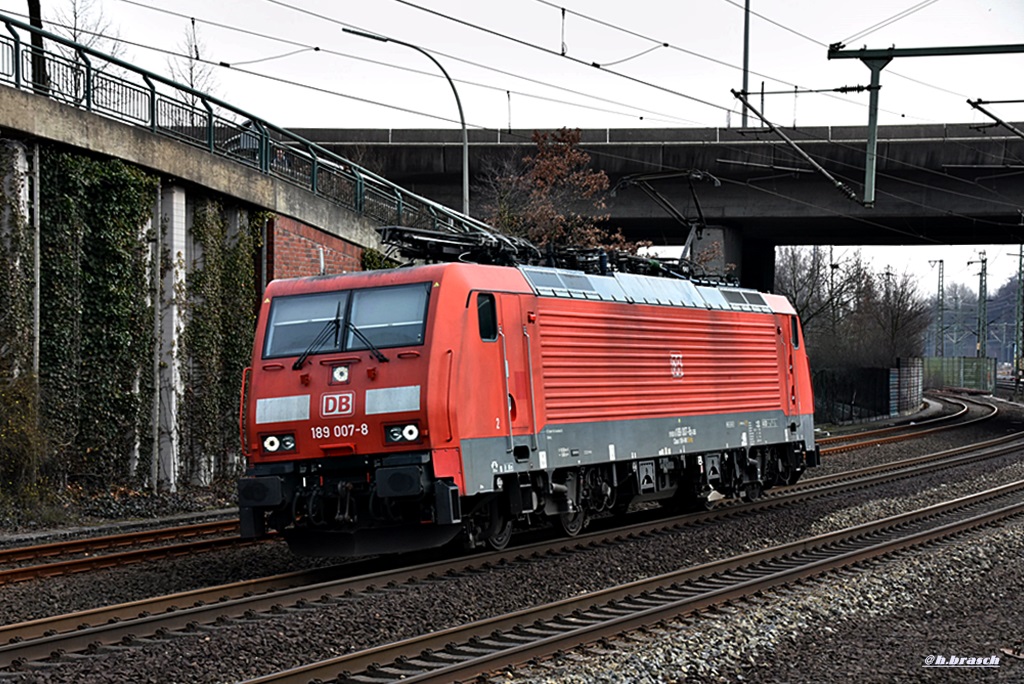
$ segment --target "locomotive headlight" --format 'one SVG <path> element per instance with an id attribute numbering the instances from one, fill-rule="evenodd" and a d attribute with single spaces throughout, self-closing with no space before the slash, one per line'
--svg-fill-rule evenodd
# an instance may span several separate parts
<path id="1" fill-rule="evenodd" d="M 348 383 L 349 379 L 349 367 L 346 365 L 340 365 L 336 366 L 333 366 L 331 372 L 331 380 L 332 384 L 341 384 Z"/>
<path id="2" fill-rule="evenodd" d="M 263 450 L 268 453 L 282 452 L 287 451 L 294 451 L 296 447 L 296 442 L 294 434 L 288 434 L 268 435 L 264 437 L 262 441 Z"/>
<path id="3" fill-rule="evenodd" d="M 420 431 L 417 423 L 409 423 L 407 424 L 398 424 L 385 426 L 385 443 L 391 443 L 414 442 L 420 438 Z"/>

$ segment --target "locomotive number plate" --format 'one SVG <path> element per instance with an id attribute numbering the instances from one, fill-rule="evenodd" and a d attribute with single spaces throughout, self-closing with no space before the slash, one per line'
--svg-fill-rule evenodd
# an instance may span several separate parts
<path id="1" fill-rule="evenodd" d="M 369 428 L 365 422 L 360 425 L 350 424 L 322 425 L 310 427 L 312 439 L 319 439 L 351 437 L 357 434 L 364 436 L 369 435 Z"/>

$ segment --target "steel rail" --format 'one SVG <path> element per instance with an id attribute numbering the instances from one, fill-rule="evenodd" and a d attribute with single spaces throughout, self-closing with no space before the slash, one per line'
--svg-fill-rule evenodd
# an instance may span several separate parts
<path id="1" fill-rule="evenodd" d="M 969 408 L 965 402 L 949 399 L 945 400 L 959 405 L 959 410 L 953 413 L 941 415 L 930 419 L 875 429 L 855 432 L 816 439 L 816 443 L 820 446 L 849 440 L 907 430 L 920 430 L 921 426 L 940 424 L 954 420 L 969 412 Z"/>
<path id="2" fill-rule="evenodd" d="M 820 451 L 824 455 L 834 454 L 874 446 L 917 438 L 927 435 L 960 428 L 989 420 L 997 416 L 1000 410 L 996 406 L 979 402 L 973 402 L 981 406 L 991 409 L 990 413 L 951 425 L 947 425 L 914 431 L 909 433 L 884 437 L 827 448 Z M 858 433 L 862 434 L 872 434 L 870 433 Z"/>
<path id="3" fill-rule="evenodd" d="M 523 558 L 537 558 L 600 543 L 675 532 L 685 528 L 748 515 L 858 489 L 1018 451 L 1022 445 L 1007 442 L 1024 440 L 1024 432 L 981 443 L 979 454 L 963 454 L 967 446 L 931 456 L 946 459 L 928 465 L 926 456 L 853 472 L 867 475 L 858 479 L 848 473 L 806 481 L 817 486 L 796 485 L 758 501 L 725 506 L 706 512 L 626 526 L 573 538 L 542 542 L 454 560 L 446 560 L 340 579 L 335 576 L 345 571 L 345 566 L 334 566 L 315 571 L 293 573 L 187 592 L 0 627 L 0 641 L 14 642 L 0 647 L 0 667 L 46 658 L 54 651 L 77 652 L 97 643 L 114 643 L 127 637 L 181 629 L 198 624 L 210 624 L 223 617 L 237 617 L 253 611 L 281 610 L 282 606 L 318 602 L 328 596 L 401 582 L 428 580 L 450 571 L 465 572 L 485 564 L 522 562 Z M 876 472 L 880 468 L 888 468 L 891 472 Z"/>
<path id="4" fill-rule="evenodd" d="M 0 570 L 0 585 L 36 579 L 84 572 L 151 560 L 182 556 L 197 552 L 262 543 L 264 540 L 244 540 L 237 536 L 224 536 L 195 540 L 179 544 L 171 544 L 115 553 L 84 557 L 36 565 L 11 568 Z"/>
<path id="5" fill-rule="evenodd" d="M 171 540 L 176 540 L 213 534 L 222 534 L 237 531 L 239 523 L 238 519 L 227 519 L 194 524 L 128 532 L 109 535 L 101 535 L 23 547 L 12 547 L 0 549 L 0 564 L 5 564 L 84 553 L 90 553 L 98 550 L 113 549 Z"/>
<path id="6" fill-rule="evenodd" d="M 335 677 L 341 682 L 451 682 L 469 678 L 700 610 L 938 540 L 952 537 L 1024 513 L 1024 480 L 1009 485 L 855 527 L 615 587 L 334 658 L 250 680 L 246 684 L 303 684 Z M 1016 495 L 1016 501 L 1001 508 L 922 530 L 918 526 L 1002 498 Z"/>
<path id="7" fill-rule="evenodd" d="M 1016 432 L 997 438 L 920 456 L 875 465 L 828 475 L 810 478 L 779 489 L 780 494 L 810 487 L 816 488 L 828 483 L 835 483 L 893 471 L 902 471 L 918 465 L 934 464 L 938 469 L 948 464 L 953 466 L 974 460 L 1011 453 L 1022 446 L 1014 443 L 1024 440 L 1024 432 Z M 966 454 L 967 461 L 959 459 L 947 461 L 940 460 Z M 997 453 L 993 454 L 981 453 L 972 456 L 972 452 L 982 452 L 986 449 L 994 449 Z M 766 496 L 772 496 L 772 489 Z"/>

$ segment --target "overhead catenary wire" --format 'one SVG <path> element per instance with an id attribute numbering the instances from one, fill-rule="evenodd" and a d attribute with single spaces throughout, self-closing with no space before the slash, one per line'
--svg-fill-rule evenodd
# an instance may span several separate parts
<path id="1" fill-rule="evenodd" d="M 579 12 L 572 12 L 575 16 L 634 37 L 657 43 L 658 39 L 636 32 L 622 26 Z M 765 15 L 751 10 L 751 14 L 774 26 L 791 33 L 819 47 L 828 47 L 827 43 L 816 39 L 772 19 Z M 735 70 L 743 70 L 740 66 L 665 42 L 667 48 Z M 752 75 L 794 88 L 800 88 L 799 85 L 780 78 L 755 71 L 749 71 Z M 826 89 L 821 89 L 816 92 L 836 101 L 867 108 L 866 104 L 833 95 Z M 907 80 L 932 89 L 960 96 L 943 88 L 915 79 L 903 76 Z M 735 7 L 745 11 L 744 6 L 734 0 L 722 0 Z M 548 0 L 534 0 L 534 2 L 551 7 L 557 7 Z M 881 109 L 885 113 L 902 116 L 906 115 L 891 110 Z M 899 76 L 901 75 L 891 70 L 887 72 Z"/>
<path id="2" fill-rule="evenodd" d="M 653 121 L 684 123 L 695 123 L 682 117 L 625 104 L 639 113 L 628 113 L 621 110 L 610 109 L 507 88 L 502 86 L 456 78 L 455 82 L 504 94 L 510 93 L 521 97 L 630 118 L 640 118 Z M 277 36 L 205 19 L 195 19 L 202 24 L 296 47 L 346 59 L 350 59 L 432 78 L 444 78 L 437 73 L 380 61 L 319 46 L 309 45 Z M 569 88 L 485 65 L 440 51 L 430 50 L 440 56 L 527 82 L 600 102 L 622 106 L 622 101 Z M 189 15 L 131 0 L 118 0 L 126 4 L 184 19 L 191 19 Z M 185 58 L 191 57 L 177 52 L 118 38 L 117 42 L 152 51 Z M 207 62 L 215 66 L 230 68 L 246 63 L 225 60 L 220 62 Z M 335 22 L 340 25 L 355 28 L 359 28 L 342 22 Z M 446 117 L 429 117 L 447 121 Z M 320 87 L 320 92 L 331 92 Z M 377 102 L 373 100 L 361 99 L 366 102 Z M 338 92 L 334 94 L 345 97 L 343 93 Z"/>
<path id="3" fill-rule="evenodd" d="M 448 20 L 470 28 L 492 35 L 528 48 L 564 58 L 583 66 L 602 68 L 598 64 L 567 55 L 562 55 L 557 51 L 500 32 L 417 4 L 407 0 L 393 0 L 398 3 Z M 716 104 L 695 96 L 617 71 L 601 68 L 603 72 L 634 83 L 652 88 L 720 111 L 731 112 L 731 108 Z M 263 1 L 284 6 L 289 6 L 280 0 L 265 0 Z"/>
<path id="4" fill-rule="evenodd" d="M 871 26 L 846 38 L 841 42 L 848 44 L 852 41 L 861 39 L 877 31 L 901 20 L 937 2 L 939 0 L 922 0 L 921 2 Z"/>
<path id="5" fill-rule="evenodd" d="M 317 90 L 331 94 L 336 95 L 345 96 L 344 94 L 338 93 L 324 89 L 319 89 L 311 86 L 312 89 Z M 407 108 L 396 108 L 402 111 L 406 111 L 412 113 L 419 114 L 423 115 L 423 112 L 419 112 L 415 110 L 411 110 Z M 266 75 L 253 72 L 249 72 L 256 76 L 267 78 Z M 450 121 L 454 123 L 451 119 L 447 119 L 443 117 L 433 117 L 442 120 Z M 273 79 L 273 77 L 268 77 L 273 80 L 277 80 L 281 81 L 283 79 Z M 170 51 L 163 51 L 166 52 L 170 55 Z M 476 126 L 479 128 L 485 128 L 480 126 Z M 924 187 L 934 187 L 925 185 Z M 372 103 L 374 101 L 367 101 Z M 376 104 L 382 104 L 380 103 L 373 103 Z M 354 99 L 360 99 L 359 97 Z M 141 46 L 144 47 L 149 47 L 147 46 Z"/>

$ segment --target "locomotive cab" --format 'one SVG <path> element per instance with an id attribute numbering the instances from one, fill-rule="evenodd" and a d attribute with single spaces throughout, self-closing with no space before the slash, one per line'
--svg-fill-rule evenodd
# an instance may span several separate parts
<path id="1" fill-rule="evenodd" d="M 310 531 L 371 530 L 376 527 L 407 528 L 426 521 L 448 523 L 447 538 L 455 535 L 459 521 L 458 496 L 452 496 L 452 483 L 438 482 L 429 453 L 430 424 L 420 396 L 428 381 L 426 331 L 432 281 L 408 282 L 371 276 L 355 287 L 325 287 L 328 278 L 272 283 L 263 306 L 244 400 L 243 439 L 250 468 L 239 483 L 239 502 L 244 536 L 260 536 L 268 525 L 282 531 L 297 549 Z M 356 552 L 360 541 L 354 538 L 338 541 L 353 548 L 341 553 Z"/>
<path id="2" fill-rule="evenodd" d="M 273 282 L 268 287 L 259 318 L 252 365 L 245 377 L 241 428 L 248 469 L 237 485 L 243 537 L 261 537 L 270 527 L 281 532 L 295 552 L 319 555 L 354 555 L 403 551 L 445 544 L 463 531 L 464 480 L 460 438 L 479 434 L 480 415 L 487 414 L 485 436 L 508 434 L 508 408 L 497 408 L 475 381 L 492 386 L 505 365 L 493 342 L 499 338 L 496 318 L 491 341 L 476 336 L 478 317 L 465 270 L 425 267 Z M 489 280 L 496 285 L 528 292 L 514 270 L 495 268 Z M 496 406 L 504 407 L 503 391 Z M 465 338 L 470 328 L 476 339 Z"/>

